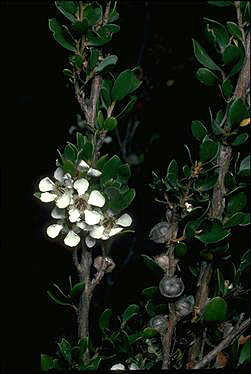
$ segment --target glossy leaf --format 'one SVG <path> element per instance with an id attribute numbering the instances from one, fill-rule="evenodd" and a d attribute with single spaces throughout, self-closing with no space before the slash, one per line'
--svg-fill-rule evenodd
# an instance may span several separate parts
<path id="1" fill-rule="evenodd" d="M 115 2 L 113 9 L 110 11 L 108 20 L 109 22 L 113 22 L 117 20 L 119 18 L 119 14 L 116 10 L 116 4 Z"/>
<path id="2" fill-rule="evenodd" d="M 227 211 L 228 215 L 231 215 L 244 209 L 247 203 L 247 198 L 244 192 L 239 192 L 229 199 L 227 206 Z"/>
<path id="3" fill-rule="evenodd" d="M 63 164 L 63 170 L 65 174 L 68 173 L 73 177 L 77 176 L 76 175 L 76 168 L 73 162 L 69 160 L 65 160 Z"/>
<path id="4" fill-rule="evenodd" d="M 184 242 L 180 242 L 176 244 L 174 254 L 175 252 L 175 256 L 179 258 L 182 257 L 184 257 L 187 253 L 187 246 Z"/>
<path id="5" fill-rule="evenodd" d="M 104 45 L 108 43 L 112 38 L 112 36 L 107 34 L 101 27 L 98 31 L 98 33 L 94 32 L 95 31 L 88 30 L 87 33 L 88 46 L 99 47 Z"/>
<path id="6" fill-rule="evenodd" d="M 59 349 L 62 355 L 66 361 L 70 364 L 72 363 L 71 349 L 71 345 L 70 344 L 67 340 L 63 338 L 59 344 L 58 342 Z"/>
<path id="7" fill-rule="evenodd" d="M 233 86 L 230 80 L 229 81 L 228 79 L 224 81 L 222 85 L 222 88 L 224 96 L 228 98 L 229 97 L 232 95 L 233 91 Z"/>
<path id="8" fill-rule="evenodd" d="M 210 140 L 205 140 L 200 146 L 200 160 L 202 163 L 211 160 L 216 157 L 219 148 L 219 144 L 209 139 Z"/>
<path id="9" fill-rule="evenodd" d="M 81 133 L 77 132 L 76 134 L 76 138 L 78 150 L 81 150 L 84 146 L 86 142 L 86 137 L 84 137 Z"/>
<path id="10" fill-rule="evenodd" d="M 210 110 L 211 120 L 211 124 L 213 132 L 216 135 L 220 135 L 224 134 L 224 129 L 222 128 L 223 124 L 224 114 L 223 110 L 219 110 L 217 113 L 215 120 L 213 120 L 211 111 Z"/>
<path id="11" fill-rule="evenodd" d="M 102 332 L 105 333 L 106 330 L 109 329 L 110 322 L 112 315 L 112 311 L 108 308 L 104 310 L 99 319 L 99 326 Z"/>
<path id="12" fill-rule="evenodd" d="M 76 157 L 76 153 L 74 148 L 71 144 L 67 144 L 64 150 L 64 158 L 69 160 L 73 162 L 75 162 Z"/>
<path id="13" fill-rule="evenodd" d="M 197 59 L 201 64 L 210 69 L 215 70 L 221 70 L 219 66 L 214 63 L 214 62 L 209 56 L 206 52 L 201 46 L 195 39 L 191 39 L 193 40 L 193 47 L 195 55 Z"/>
<path id="14" fill-rule="evenodd" d="M 114 83 L 112 90 L 112 99 L 118 101 L 123 99 L 130 91 L 133 80 L 133 72 L 130 70 L 126 70 L 119 74 Z"/>
<path id="15" fill-rule="evenodd" d="M 86 18 L 85 18 L 81 21 L 77 21 L 72 24 L 73 31 L 74 30 L 78 32 L 81 34 L 85 34 L 87 32 L 88 26 L 88 22 Z"/>
<path id="16" fill-rule="evenodd" d="M 249 248 L 243 255 L 241 259 L 241 261 L 238 269 L 237 272 L 235 281 L 238 283 L 241 276 L 244 271 L 250 266 L 251 261 L 251 257 L 250 255 L 251 251 Z"/>
<path id="17" fill-rule="evenodd" d="M 192 123 L 191 128 L 193 136 L 199 141 L 202 142 L 204 138 L 208 133 L 207 129 L 206 128 L 201 122 L 197 120 L 193 120 Z"/>
<path id="18" fill-rule="evenodd" d="M 165 179 L 172 185 L 175 186 L 177 184 L 178 178 L 178 165 L 176 160 L 172 160 L 169 165 L 167 170 L 167 174 Z"/>
<path id="19" fill-rule="evenodd" d="M 118 59 L 119 58 L 115 55 L 109 55 L 111 56 L 107 56 L 98 66 L 97 64 L 96 70 L 96 74 L 98 74 L 103 73 L 103 74 L 108 72 L 116 63 Z"/>
<path id="20" fill-rule="evenodd" d="M 146 304 L 145 307 L 146 310 L 149 316 L 151 317 L 155 316 L 156 312 L 156 306 L 151 299 L 149 299 Z"/>
<path id="21" fill-rule="evenodd" d="M 68 306 L 72 306 L 71 305 L 69 302 L 63 301 L 59 299 L 49 290 L 48 289 L 47 293 L 53 301 L 60 305 Z"/>
<path id="22" fill-rule="evenodd" d="M 128 164 L 124 164 L 120 166 L 118 170 L 118 180 L 123 183 L 127 183 L 131 175 L 131 173 L 130 168 Z"/>
<path id="23" fill-rule="evenodd" d="M 238 225 L 243 226 L 250 225 L 251 221 L 251 217 L 250 213 L 242 213 L 243 215 L 242 222 Z"/>
<path id="24" fill-rule="evenodd" d="M 247 156 L 241 161 L 239 169 L 238 176 L 244 177 L 247 176 L 247 178 L 250 174 L 250 155 Z"/>
<path id="25" fill-rule="evenodd" d="M 217 82 L 219 79 L 217 76 L 208 69 L 206 68 L 199 68 L 196 73 L 196 76 L 199 81 L 204 84 L 208 86 L 213 86 L 217 84 Z"/>
<path id="26" fill-rule="evenodd" d="M 245 49 L 242 43 L 243 42 L 239 42 L 239 47 L 238 45 L 239 51 L 239 60 L 234 64 L 229 73 L 227 77 L 227 79 L 229 79 L 240 71 L 242 68 L 245 57 Z"/>
<path id="27" fill-rule="evenodd" d="M 117 175 L 119 167 L 122 165 L 122 161 L 120 159 L 117 155 L 114 155 L 111 159 L 107 161 L 103 167 L 102 172 L 101 179 L 100 177 L 101 184 L 103 184 L 112 178 L 115 178 Z"/>
<path id="28" fill-rule="evenodd" d="M 218 178 L 218 174 L 214 172 L 215 173 L 208 173 L 210 174 L 202 177 L 200 177 L 196 180 L 194 185 L 196 189 L 202 192 L 208 191 L 214 187 L 216 183 Z"/>
<path id="29" fill-rule="evenodd" d="M 88 63 L 87 70 L 87 75 L 89 76 L 94 69 L 98 61 L 99 54 L 99 50 L 94 48 L 91 51 Z"/>
<path id="30" fill-rule="evenodd" d="M 105 155 L 101 156 L 96 163 L 96 167 L 97 169 L 102 171 L 104 166 L 108 160 L 108 156 L 106 153 Z"/>
<path id="31" fill-rule="evenodd" d="M 227 317 L 227 305 L 226 301 L 222 298 L 218 296 L 210 300 L 205 306 L 203 310 L 202 314 L 204 321 L 209 322 L 216 322 L 225 321 Z"/>
<path id="32" fill-rule="evenodd" d="M 41 354 L 41 364 L 40 369 L 44 371 L 46 371 L 50 369 L 53 369 L 54 365 L 53 364 L 53 357 L 47 354 Z"/>
<path id="33" fill-rule="evenodd" d="M 78 345 L 79 346 L 81 355 L 83 355 L 86 351 L 88 347 L 89 343 L 89 339 L 88 337 L 84 337 L 86 338 L 81 338 L 83 339 L 79 340 Z"/>
<path id="34" fill-rule="evenodd" d="M 191 169 L 188 165 L 184 165 L 183 168 L 183 172 L 185 176 L 185 177 L 189 178 L 191 175 Z"/>
<path id="35" fill-rule="evenodd" d="M 205 21 L 211 26 L 216 37 L 216 41 L 221 49 L 225 48 L 227 46 L 229 39 L 228 33 L 225 27 L 220 23 L 214 20 L 208 19 L 209 18 L 204 18 L 204 22 Z"/>
<path id="36" fill-rule="evenodd" d="M 117 116 L 116 114 L 116 119 L 119 119 L 124 118 L 127 114 L 131 112 L 137 100 L 137 97 L 135 96 L 131 96 L 131 98 L 127 104 Z"/>
<path id="37" fill-rule="evenodd" d="M 98 127 L 101 128 L 103 127 L 104 119 L 104 118 L 103 114 L 101 110 L 99 110 L 97 118 Z"/>
<path id="38" fill-rule="evenodd" d="M 102 14 L 102 9 L 97 2 L 93 2 L 93 3 L 87 5 L 84 10 L 84 14 L 88 21 L 88 24 L 91 26 L 95 25 L 101 18 Z"/>
<path id="39" fill-rule="evenodd" d="M 72 298 L 76 296 L 84 290 L 85 286 L 84 282 L 80 282 L 76 284 L 75 284 L 71 290 L 70 291 L 70 295 Z"/>
<path id="40" fill-rule="evenodd" d="M 250 337 L 241 349 L 239 359 L 239 363 L 240 365 L 246 363 L 250 363 Z"/>
<path id="41" fill-rule="evenodd" d="M 237 38 L 237 39 L 242 40 L 242 34 L 241 30 L 237 24 L 233 22 L 227 22 L 227 28 L 230 34 Z"/>
<path id="42" fill-rule="evenodd" d="M 55 4 L 58 9 L 64 16 L 70 20 L 70 21 L 75 22 L 76 20 L 75 14 L 77 13 L 78 9 L 78 5 L 73 1 L 55 1 Z"/>
<path id="43" fill-rule="evenodd" d="M 134 189 L 129 189 L 122 193 L 118 199 L 111 200 L 109 203 L 109 208 L 113 210 L 115 212 L 113 213 L 118 213 L 123 210 L 127 208 L 130 205 L 134 198 L 136 193 Z"/>
<path id="44" fill-rule="evenodd" d="M 151 287 L 145 288 L 142 292 L 141 294 L 146 298 L 149 299 L 147 298 L 151 298 L 155 296 L 159 289 L 157 286 L 153 286 Z"/>
<path id="45" fill-rule="evenodd" d="M 213 220 L 215 221 L 208 221 L 206 226 L 203 230 L 202 233 L 195 235 L 195 237 L 205 244 L 211 244 L 216 243 L 224 239 L 230 235 L 230 230 L 224 229 L 221 222 L 217 220 Z"/>
<path id="46" fill-rule="evenodd" d="M 161 270 L 160 266 L 150 257 L 146 255 L 141 255 L 142 258 L 147 267 L 151 270 L 157 272 L 155 273 L 159 273 Z"/>
<path id="47" fill-rule="evenodd" d="M 117 119 L 113 117 L 108 117 L 110 118 L 106 118 L 103 125 L 103 128 L 108 131 L 111 131 L 116 128 L 117 124 Z"/>
<path id="48" fill-rule="evenodd" d="M 54 19 L 49 19 L 49 28 L 53 33 L 53 35 L 56 41 L 62 46 L 66 49 L 74 52 L 76 51 L 75 44 L 75 43 L 70 34 L 66 26 L 62 26 L 60 23 L 60 22 L 53 18 Z"/>
<path id="49" fill-rule="evenodd" d="M 210 4 L 218 7 L 224 7 L 231 6 L 231 5 L 233 6 L 234 5 L 233 1 L 206 1 Z"/>
<path id="50" fill-rule="evenodd" d="M 83 153 L 83 158 L 86 160 L 91 160 L 93 152 L 93 144 L 89 142 L 86 142 L 82 149 Z"/>
<path id="51" fill-rule="evenodd" d="M 245 213 L 240 212 L 236 212 L 224 222 L 224 228 L 231 228 L 238 225 L 242 222 L 245 215 Z"/>
<path id="52" fill-rule="evenodd" d="M 235 62 L 239 59 L 240 55 L 240 51 L 239 48 L 234 45 L 228 45 L 225 49 L 222 56 L 223 58 L 223 63 L 227 65 Z"/>
<path id="53" fill-rule="evenodd" d="M 122 321 L 121 328 L 123 329 L 127 322 L 133 317 L 139 314 L 140 307 L 138 305 L 134 304 L 132 304 L 127 307 L 122 316 Z"/>
<path id="54" fill-rule="evenodd" d="M 243 134 L 239 134 L 234 140 L 235 141 L 232 141 L 231 145 L 234 146 L 238 146 L 243 144 L 248 140 L 249 136 L 249 134 L 247 133 L 241 133 Z"/>

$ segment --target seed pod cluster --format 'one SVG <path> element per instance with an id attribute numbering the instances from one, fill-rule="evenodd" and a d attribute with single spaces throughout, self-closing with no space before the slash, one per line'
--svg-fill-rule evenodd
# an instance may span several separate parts
<path id="1" fill-rule="evenodd" d="M 149 326 L 155 329 L 159 332 L 161 333 L 165 331 L 167 327 L 167 316 L 163 315 L 157 315 L 152 318 L 151 318 L 149 322 Z"/>
<path id="2" fill-rule="evenodd" d="M 191 295 L 190 296 L 184 297 L 183 297 L 176 302 L 175 305 L 175 309 L 176 313 L 180 319 L 181 318 L 184 317 L 191 313 L 193 309 L 195 301 L 193 296 Z"/>
<path id="3" fill-rule="evenodd" d="M 161 222 L 157 224 L 151 229 L 149 238 L 156 243 L 164 243 L 170 240 L 172 235 L 172 231 L 171 226 L 168 222 Z"/>
<path id="4" fill-rule="evenodd" d="M 184 284 L 181 278 L 179 278 L 176 276 L 171 277 L 171 278 L 167 276 L 164 276 L 160 282 L 159 285 L 159 289 L 161 294 L 166 297 L 173 298 L 179 297 L 183 292 L 184 290 Z"/>

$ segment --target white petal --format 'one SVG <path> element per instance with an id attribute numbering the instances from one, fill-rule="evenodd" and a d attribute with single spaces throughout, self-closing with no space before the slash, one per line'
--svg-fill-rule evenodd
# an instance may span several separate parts
<path id="1" fill-rule="evenodd" d="M 98 191 L 97 190 L 93 190 L 90 195 L 88 201 L 89 204 L 95 206 L 99 207 L 103 207 L 105 203 L 105 199 L 102 194 Z"/>
<path id="2" fill-rule="evenodd" d="M 46 177 L 42 179 L 39 184 L 39 190 L 42 192 L 46 192 L 51 191 L 53 190 L 55 185 L 53 181 L 48 177 Z"/>
<path id="3" fill-rule="evenodd" d="M 84 178 L 81 178 L 75 181 L 73 187 L 74 185 L 74 188 L 78 191 L 78 195 L 83 195 L 87 190 L 89 186 L 89 182 Z"/>
<path id="4" fill-rule="evenodd" d="M 57 196 L 58 195 L 47 192 L 43 192 L 45 193 L 41 193 L 40 200 L 43 202 L 50 202 L 55 200 Z"/>
<path id="5" fill-rule="evenodd" d="M 124 365 L 119 363 L 120 364 L 116 364 L 112 366 L 110 370 L 125 370 L 125 366 Z"/>
<path id="6" fill-rule="evenodd" d="M 53 238 L 57 237 L 60 231 L 62 230 L 63 226 L 59 224 L 53 224 L 49 226 L 48 225 L 47 231 L 47 235 L 52 238 Z"/>
<path id="7" fill-rule="evenodd" d="M 70 209 L 69 210 L 69 218 L 70 222 L 72 222 L 73 223 L 78 221 L 80 217 L 80 213 L 78 209 L 76 208 L 72 208 Z"/>
<path id="8" fill-rule="evenodd" d="M 83 160 L 81 160 L 79 164 L 80 167 L 85 169 L 89 169 L 89 165 Z"/>
<path id="9" fill-rule="evenodd" d="M 101 214 L 98 213 L 94 211 L 85 210 L 84 212 L 85 216 L 85 222 L 89 225 L 94 225 L 100 222 L 101 217 L 102 218 Z"/>
<path id="10" fill-rule="evenodd" d="M 98 239 L 100 239 L 101 238 L 103 234 L 104 228 L 103 226 L 94 226 L 92 230 L 91 230 L 89 235 L 93 238 Z"/>
<path id="11" fill-rule="evenodd" d="M 122 231 L 124 229 L 122 228 L 112 228 L 109 233 L 109 237 L 113 236 Z"/>
<path id="12" fill-rule="evenodd" d="M 55 206 L 52 211 L 51 214 L 52 218 L 57 219 L 61 219 L 65 218 L 65 213 L 64 209 L 61 209 L 56 206 Z"/>
<path id="13" fill-rule="evenodd" d="M 64 173 L 62 168 L 60 167 L 59 167 L 55 170 L 54 174 L 54 178 L 59 181 L 62 182 L 63 182 L 64 178 L 62 177 L 64 177 Z"/>
<path id="14" fill-rule="evenodd" d="M 132 222 L 132 218 L 126 213 L 124 214 L 116 220 L 116 224 L 120 225 L 121 226 L 126 227 L 130 226 Z"/>
<path id="15" fill-rule="evenodd" d="M 63 195 L 56 200 L 56 204 L 58 208 L 65 208 L 70 205 L 72 192 L 68 190 L 63 194 Z"/>
<path id="16" fill-rule="evenodd" d="M 95 246 L 96 242 L 96 240 L 88 236 L 85 238 L 85 242 L 88 248 L 93 248 L 91 247 Z"/>
<path id="17" fill-rule="evenodd" d="M 85 222 L 81 221 L 79 222 L 78 223 L 77 221 L 76 226 L 83 230 L 87 230 L 88 226 Z"/>
<path id="18" fill-rule="evenodd" d="M 79 235 L 77 235 L 74 231 L 70 230 L 64 240 L 64 243 L 68 246 L 73 247 L 77 245 L 80 241 L 80 239 Z"/>
<path id="19" fill-rule="evenodd" d="M 89 175 L 95 177 L 99 177 L 102 173 L 102 172 L 96 169 L 92 168 L 90 168 L 87 173 L 87 175 Z"/>

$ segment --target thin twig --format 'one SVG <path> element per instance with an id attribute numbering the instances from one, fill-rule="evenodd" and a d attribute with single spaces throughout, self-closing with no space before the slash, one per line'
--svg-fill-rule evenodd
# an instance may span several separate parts
<path id="1" fill-rule="evenodd" d="M 166 334 L 162 335 L 161 340 L 162 341 L 163 357 L 162 369 L 168 369 L 170 368 L 171 360 L 171 348 L 173 332 L 177 322 L 177 319 L 175 311 L 175 306 L 173 302 L 170 306 L 169 318 L 168 322 L 168 326 Z"/>
<path id="2" fill-rule="evenodd" d="M 240 335 L 249 327 L 250 323 L 250 318 L 246 319 L 240 326 L 239 322 L 236 327 L 232 330 L 230 332 L 223 341 L 210 352 L 199 362 L 195 365 L 194 364 L 193 369 L 199 369 L 203 368 L 210 362 L 214 359 L 219 352 L 221 352 L 227 347 Z"/>

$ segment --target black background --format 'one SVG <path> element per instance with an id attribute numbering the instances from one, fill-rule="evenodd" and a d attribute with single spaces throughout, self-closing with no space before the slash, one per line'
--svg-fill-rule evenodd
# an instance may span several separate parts
<path id="1" fill-rule="evenodd" d="M 39 367 L 40 352 L 51 353 L 56 350 L 56 340 L 61 334 L 70 333 L 74 322 L 74 314 L 55 304 L 46 296 L 46 291 L 54 282 L 63 285 L 69 274 L 74 272 L 70 253 L 58 243 L 48 240 L 44 233 L 50 211 L 32 196 L 38 189 L 38 180 L 54 171 L 58 148 L 62 150 L 67 141 L 75 141 L 67 131 L 74 122 L 75 114 L 80 112 L 71 87 L 67 87 L 62 71 L 67 65 L 67 52 L 55 42 L 48 28 L 48 18 L 56 17 L 62 19 L 52 1 L 2 1 L 1 6 L 1 76 L 2 110 L 1 131 L 2 181 L 1 185 L 2 209 L 1 225 L 2 283 L 2 365 L 4 369 L 25 369 Z M 110 305 L 119 311 L 137 298 L 137 292 L 145 286 L 153 284 L 147 270 L 139 266 L 139 254 L 144 253 L 151 254 L 154 248 L 148 237 L 151 226 L 161 220 L 164 211 L 162 205 L 154 202 L 155 194 L 150 188 L 152 170 L 164 176 L 169 163 L 173 158 L 184 163 L 187 159 L 183 144 L 191 145 L 190 126 L 192 120 L 197 119 L 209 121 L 208 106 L 217 107 L 220 101 L 219 96 L 215 91 L 199 84 L 194 75 L 199 65 L 194 58 L 191 37 L 206 45 L 202 16 L 221 20 L 231 14 L 232 9 L 211 7 L 206 2 L 180 1 L 148 2 L 150 19 L 146 34 L 145 47 L 141 65 L 152 86 L 148 91 L 148 97 L 141 97 L 142 108 L 137 114 L 141 122 L 135 138 L 135 150 L 145 154 L 145 162 L 138 167 L 132 167 L 131 187 L 136 188 L 137 196 L 128 210 L 134 218 L 135 234 L 114 242 L 113 254 L 118 266 L 111 278 L 113 285 L 106 294 L 100 293 L 100 300 L 96 301 L 98 312 Z M 144 1 L 118 2 L 121 32 L 115 35 L 109 50 L 118 56 L 118 70 L 136 67 L 144 36 L 146 6 Z M 153 133 L 159 134 L 158 140 L 153 143 L 148 142 Z M 107 151 L 120 151 L 113 145 Z M 174 84 L 170 87 L 165 83 L 174 79 Z M 193 145 L 192 150 L 195 155 L 198 149 Z"/>

